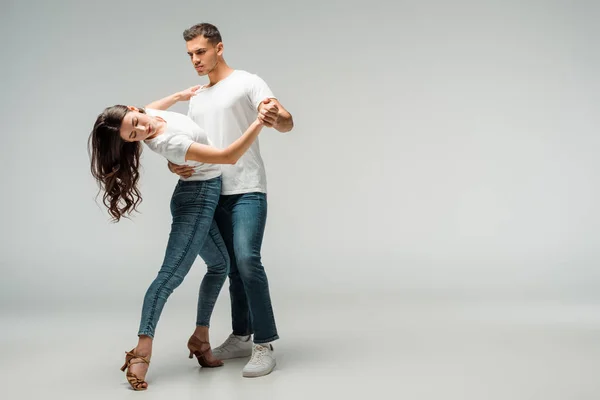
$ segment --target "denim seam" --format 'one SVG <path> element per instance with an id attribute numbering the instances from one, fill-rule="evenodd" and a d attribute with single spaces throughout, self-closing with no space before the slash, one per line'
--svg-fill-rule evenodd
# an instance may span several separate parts
<path id="1" fill-rule="evenodd" d="M 185 250 L 179 260 L 177 260 L 173 269 L 169 276 L 165 279 L 159 288 L 157 288 L 155 297 L 154 297 L 151 309 L 152 310 L 148 318 L 148 324 L 154 319 L 154 315 L 156 311 L 156 306 L 158 299 L 158 297 L 162 289 L 166 284 L 173 276 L 181 263 L 185 255 L 189 250 L 192 241 L 195 235 L 198 228 L 198 222 L 201 217 L 201 212 L 199 212 L 196 217 L 194 224 L 194 229 L 191 235 L 186 246 Z M 197 190 L 196 199 L 206 191 L 205 185 L 201 185 Z M 147 325 L 143 331 L 149 331 L 150 327 Z"/>
<path id="2" fill-rule="evenodd" d="M 227 251 L 223 252 L 222 248 L 221 247 L 223 246 L 218 246 L 215 239 L 215 235 L 210 233 L 210 231 L 209 230 L 209 235 L 215 246 L 219 251 L 221 255 L 224 260 L 229 259 L 230 259 L 229 255 Z M 226 268 L 228 269 L 227 274 L 229 273 L 230 267 Z M 224 246 L 225 248 L 226 250 L 226 246 Z"/>
<path id="3" fill-rule="evenodd" d="M 222 258 L 224 259 L 228 259 L 230 258 L 228 253 L 223 253 L 223 252 L 220 247 L 220 246 L 217 245 L 213 235 L 209 230 L 209 235 L 208 235 L 215 245 L 221 254 Z M 197 326 L 204 326 L 204 325 L 201 324 L 199 325 L 199 321 L 197 321 Z M 229 274 L 230 267 L 227 267 L 228 271 L 225 273 Z M 210 323 L 205 326 L 209 327 L 210 327 Z M 218 300 L 218 295 L 217 298 Z M 226 254 L 226 258 L 225 256 Z M 231 261 L 230 262 L 231 264 Z M 223 283 L 224 285 L 224 282 Z M 214 305 L 213 306 L 214 308 Z"/>

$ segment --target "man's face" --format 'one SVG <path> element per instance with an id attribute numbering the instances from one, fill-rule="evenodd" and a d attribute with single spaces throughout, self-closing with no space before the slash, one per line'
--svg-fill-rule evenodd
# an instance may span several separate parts
<path id="1" fill-rule="evenodd" d="M 219 57 L 222 53 L 223 49 L 223 45 L 221 42 L 215 45 L 209 42 L 204 36 L 201 35 L 191 40 L 186 42 L 187 51 L 191 61 L 199 76 L 203 76 L 206 75 L 214 69 L 218 63 Z"/>

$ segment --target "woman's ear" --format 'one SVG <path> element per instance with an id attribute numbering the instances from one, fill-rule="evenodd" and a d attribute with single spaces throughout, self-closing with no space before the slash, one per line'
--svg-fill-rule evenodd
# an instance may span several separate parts
<path id="1" fill-rule="evenodd" d="M 139 111 L 136 107 L 132 106 L 127 106 L 127 108 L 131 111 Z"/>

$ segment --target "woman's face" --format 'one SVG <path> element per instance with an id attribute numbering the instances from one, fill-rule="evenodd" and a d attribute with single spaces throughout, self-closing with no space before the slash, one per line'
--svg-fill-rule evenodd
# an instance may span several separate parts
<path id="1" fill-rule="evenodd" d="M 120 135 L 123 140 L 129 142 L 143 141 L 144 140 L 156 133 L 157 126 L 155 120 L 147 114 L 141 113 L 136 107 L 130 107 L 130 111 L 125 115 L 120 128 Z"/>

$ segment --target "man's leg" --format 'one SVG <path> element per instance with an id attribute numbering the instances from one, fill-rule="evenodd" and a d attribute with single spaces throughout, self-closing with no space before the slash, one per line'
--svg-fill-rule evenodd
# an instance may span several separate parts
<path id="1" fill-rule="evenodd" d="M 222 196 L 217 216 L 219 227 L 226 243 L 231 260 L 230 289 L 234 333 L 220 346 L 213 351 L 214 355 L 221 359 L 234 358 L 236 354 L 243 352 L 249 356 L 252 351 L 252 357 L 243 370 L 243 375 L 247 377 L 256 377 L 265 375 L 271 372 L 275 366 L 275 358 L 271 342 L 279 338 L 276 328 L 267 277 L 261 261 L 261 247 L 266 223 L 267 211 L 266 195 L 262 193 L 249 193 L 233 196 Z M 254 347 L 249 340 L 250 336 L 240 335 L 254 333 Z"/>
<path id="2" fill-rule="evenodd" d="M 250 311 L 250 322 L 254 332 L 254 344 L 266 344 L 279 338 L 276 327 L 270 294 L 267 276 L 261 261 L 261 249 L 267 215 L 267 202 L 265 193 L 248 193 L 240 195 L 235 199 L 235 203 L 231 208 L 231 217 L 233 232 L 233 250 L 236 266 L 235 282 L 236 287 L 232 289 L 232 297 L 238 296 L 238 278 L 242 283 L 241 287 L 245 290 L 248 307 Z"/>
<path id="3" fill-rule="evenodd" d="M 244 286 L 237 266 L 234 248 L 234 234 L 232 214 L 235 202 L 239 196 L 221 196 L 220 202 L 215 215 L 215 220 L 223 238 L 230 258 L 229 287 L 231 306 L 232 326 L 233 334 L 239 336 L 247 336 L 252 334 L 252 324 L 248 302 Z"/>
<path id="4" fill-rule="evenodd" d="M 238 270 L 234 250 L 234 235 L 232 215 L 232 209 L 239 195 L 230 196 L 226 195 L 221 197 L 215 215 L 215 220 L 228 252 L 230 260 L 229 281 L 230 283 L 229 288 L 231 305 L 232 327 L 233 332 L 221 345 L 213 349 L 213 355 L 222 360 L 237 358 L 249 357 L 252 353 L 252 341 L 250 340 L 252 332 L 252 323 L 245 289 Z"/>
<path id="5" fill-rule="evenodd" d="M 273 347 L 270 342 L 279 338 L 276 327 L 269 289 L 268 280 L 261 259 L 261 247 L 266 223 L 267 211 L 267 202 L 265 193 L 248 193 L 239 196 L 235 199 L 235 203 L 231 208 L 231 216 L 233 232 L 233 245 L 237 271 L 244 287 L 250 311 L 250 320 L 254 329 L 254 344 L 252 350 L 252 356 L 243 369 L 243 377 L 257 377 L 267 375 L 274 369 L 276 362 Z"/>

